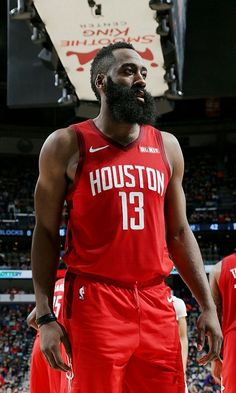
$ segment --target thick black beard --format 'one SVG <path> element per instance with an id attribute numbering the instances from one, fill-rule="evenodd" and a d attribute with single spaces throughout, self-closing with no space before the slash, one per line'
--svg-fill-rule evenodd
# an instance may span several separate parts
<path id="1" fill-rule="evenodd" d="M 123 85 L 114 83 L 110 77 L 108 77 L 106 87 L 106 99 L 109 110 L 114 120 L 118 122 L 124 122 L 130 124 L 154 124 L 155 118 L 155 102 L 153 97 L 149 93 L 144 90 L 144 103 L 138 101 L 136 94 L 140 87 L 140 86 L 127 87 Z"/>

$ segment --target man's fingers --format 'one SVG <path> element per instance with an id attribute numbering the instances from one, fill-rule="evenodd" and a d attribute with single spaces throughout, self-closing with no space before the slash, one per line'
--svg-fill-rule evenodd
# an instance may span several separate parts
<path id="1" fill-rule="evenodd" d="M 197 339 L 197 351 L 202 351 L 203 348 L 205 343 L 205 331 L 201 329 L 199 329 Z"/>
<path id="2" fill-rule="evenodd" d="M 64 335 L 62 339 L 62 342 L 65 348 L 67 354 L 69 358 L 71 358 L 71 354 L 72 354 L 70 342 L 67 335 Z"/>
<path id="3" fill-rule="evenodd" d="M 53 356 L 50 352 L 46 353 L 47 352 L 43 352 L 43 354 L 47 362 L 51 368 L 59 369 L 59 367 L 57 367 L 55 360 Z"/>
<path id="4" fill-rule="evenodd" d="M 219 385 L 221 385 L 221 381 L 220 378 L 214 375 L 212 375 L 215 382 L 216 383 Z"/>
<path id="5" fill-rule="evenodd" d="M 213 353 L 207 353 L 207 354 L 198 359 L 197 360 L 198 364 L 201 365 L 205 365 L 210 362 L 216 358 Z"/>
<path id="6" fill-rule="evenodd" d="M 59 354 L 54 352 L 47 351 L 43 353 L 47 361 L 51 368 L 57 369 L 62 371 L 66 372 L 71 370 L 69 366 L 65 363 L 64 363 L 62 359 L 59 351 Z"/>
<path id="7" fill-rule="evenodd" d="M 71 357 L 71 352 L 72 354 L 70 342 L 67 334 L 65 329 L 63 325 L 60 324 L 61 328 L 63 332 L 63 336 L 62 336 L 61 340 L 65 348 L 67 354 L 70 359 Z"/>
<path id="8" fill-rule="evenodd" d="M 70 359 L 71 357 L 71 348 L 69 340 L 66 332 L 64 328 L 60 323 L 56 322 L 52 322 L 46 331 L 47 334 L 45 336 L 45 329 L 44 331 L 45 326 L 43 325 L 40 332 L 40 346 L 41 350 L 50 366 L 55 369 L 66 372 L 71 371 L 71 367 L 63 361 L 63 360 L 60 348 L 61 342 L 62 342 Z"/>
<path id="9" fill-rule="evenodd" d="M 204 365 L 211 361 L 219 358 L 221 349 L 222 342 L 222 338 L 218 336 L 214 336 L 213 338 L 211 337 L 209 337 L 209 352 L 198 360 L 198 362 L 200 365 Z"/>
<path id="10" fill-rule="evenodd" d="M 58 350 L 55 354 L 54 352 L 53 354 L 57 367 L 61 370 L 67 372 L 67 371 L 71 371 L 71 369 L 63 360 L 61 356 L 60 350 L 58 353 Z"/>

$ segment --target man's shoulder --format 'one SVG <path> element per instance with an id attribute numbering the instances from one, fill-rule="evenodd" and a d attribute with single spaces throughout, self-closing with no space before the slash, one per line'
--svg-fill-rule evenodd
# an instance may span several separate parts
<path id="1" fill-rule="evenodd" d="M 88 119 L 80 122 L 73 123 L 67 128 L 76 132 L 81 132 L 89 130 L 92 128 L 93 128 L 93 123 L 92 119 Z"/>
<path id="2" fill-rule="evenodd" d="M 222 265 L 222 261 L 217 262 L 214 266 L 213 266 L 211 270 L 210 275 L 211 278 L 217 280 L 215 281 L 219 282 L 219 280 L 221 273 Z"/>
<path id="3" fill-rule="evenodd" d="M 146 124 L 142 126 L 144 127 L 144 128 L 147 132 L 149 131 L 153 131 L 159 133 L 160 133 L 161 136 L 164 143 L 164 144 L 176 146 L 177 144 L 179 147 L 179 143 L 177 138 L 171 132 L 163 130 L 160 130 L 158 127 Z"/>
<path id="4" fill-rule="evenodd" d="M 59 142 L 57 143 L 69 141 L 74 138 L 77 131 L 82 130 L 83 130 L 90 127 L 91 119 L 84 121 L 70 124 L 69 126 L 62 128 L 58 129 L 51 133 L 47 139 L 50 141 L 51 140 L 53 140 L 53 142 Z"/>
<path id="5" fill-rule="evenodd" d="M 58 129 L 54 131 L 54 132 L 50 134 L 46 141 L 47 144 L 53 148 L 54 147 L 57 149 L 63 147 L 64 149 L 69 145 L 74 138 L 75 140 L 75 134 L 74 130 L 70 125 L 69 127 Z"/>
<path id="6" fill-rule="evenodd" d="M 163 139 L 163 142 L 174 147 L 179 145 L 178 139 L 174 136 L 175 135 L 167 131 L 162 131 L 164 130 L 160 131 Z"/>
<path id="7" fill-rule="evenodd" d="M 225 256 L 222 261 L 226 264 L 227 263 L 235 263 L 236 265 L 236 253 L 232 253 L 232 254 Z"/>
<path id="8" fill-rule="evenodd" d="M 69 127 L 58 129 L 53 132 L 48 136 L 43 145 L 41 151 L 40 155 L 41 159 L 46 160 L 53 161 L 53 160 L 57 161 L 61 159 L 66 159 L 76 152 L 77 148 L 77 139 L 75 131 L 73 127 L 69 125 Z"/>

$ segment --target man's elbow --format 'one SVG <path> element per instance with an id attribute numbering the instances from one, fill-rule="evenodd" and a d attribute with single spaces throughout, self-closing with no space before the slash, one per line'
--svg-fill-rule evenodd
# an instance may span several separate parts
<path id="1" fill-rule="evenodd" d="M 174 230 L 167 230 L 166 239 L 168 247 L 168 248 L 174 245 L 183 243 L 183 244 L 187 241 L 185 240 L 191 236 L 192 236 L 192 232 L 188 224 L 186 225 L 182 225 L 173 229 Z"/>

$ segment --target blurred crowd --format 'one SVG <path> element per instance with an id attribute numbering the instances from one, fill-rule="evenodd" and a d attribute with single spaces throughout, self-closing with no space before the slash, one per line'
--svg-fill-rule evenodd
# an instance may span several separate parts
<path id="1" fill-rule="evenodd" d="M 32 309 L 33 306 L 24 304 L 23 305 L 13 304 L 9 305 L 5 304 L 0 304 L 0 313 L 1 317 L 0 322 L 0 392 L 6 393 L 28 392 L 29 368 L 29 361 L 35 334 L 33 330 L 28 328 L 26 324 L 26 318 L 28 314 Z"/>
<path id="2" fill-rule="evenodd" d="M 183 185 L 185 192 L 187 204 L 188 218 L 190 223 L 225 223 L 236 222 L 236 166 L 234 152 L 227 148 L 228 153 L 221 156 L 216 148 L 203 149 L 199 148 L 191 151 L 186 150 L 185 161 L 185 173 Z"/>

